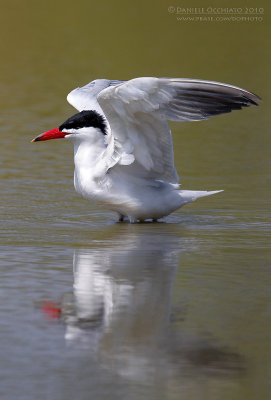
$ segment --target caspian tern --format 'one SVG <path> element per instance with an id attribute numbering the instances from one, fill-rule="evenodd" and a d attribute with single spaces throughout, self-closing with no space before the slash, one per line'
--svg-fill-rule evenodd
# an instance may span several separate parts
<path id="1" fill-rule="evenodd" d="M 67 138 L 74 143 L 74 161 L 75 165 L 74 180 L 75 190 L 85 198 L 95 201 L 108 208 L 117 212 L 121 221 L 126 217 L 132 222 L 143 221 L 147 219 L 155 220 L 168 215 L 191 201 L 220 192 L 222 190 L 206 191 L 179 190 L 178 177 L 174 164 L 173 146 L 171 132 L 167 121 L 196 121 L 208 119 L 212 116 L 253 105 L 257 105 L 256 101 L 261 100 L 258 96 L 238 87 L 218 82 L 190 79 L 144 77 L 125 81 L 98 79 L 91 82 L 84 87 L 75 89 L 69 93 L 67 99 L 79 112 L 68 119 L 57 128 L 43 133 L 31 141 L 35 142 L 52 139 Z"/>

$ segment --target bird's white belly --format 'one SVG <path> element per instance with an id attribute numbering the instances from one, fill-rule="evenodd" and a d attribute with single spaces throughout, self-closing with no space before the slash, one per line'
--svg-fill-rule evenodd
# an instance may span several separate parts
<path id="1" fill-rule="evenodd" d="M 75 173 L 75 178 L 74 182 L 76 191 L 84 197 L 121 214 L 133 220 L 157 219 L 167 215 L 182 206 L 182 200 L 177 191 L 173 186 L 162 182 L 148 181 L 141 179 L 128 179 L 119 175 L 114 173 L 107 175 L 99 181 L 88 178 L 86 181 Z"/>

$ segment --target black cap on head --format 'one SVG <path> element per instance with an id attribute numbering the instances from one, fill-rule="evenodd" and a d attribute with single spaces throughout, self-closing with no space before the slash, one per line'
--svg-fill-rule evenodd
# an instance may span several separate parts
<path id="1" fill-rule="evenodd" d="M 97 112 L 93 110 L 85 110 L 87 111 L 82 111 L 74 115 L 65 121 L 59 128 L 60 131 L 64 131 L 68 129 L 77 129 L 86 127 L 90 127 L 99 128 L 105 136 L 106 134 L 106 124 L 105 119 L 102 115 Z"/>

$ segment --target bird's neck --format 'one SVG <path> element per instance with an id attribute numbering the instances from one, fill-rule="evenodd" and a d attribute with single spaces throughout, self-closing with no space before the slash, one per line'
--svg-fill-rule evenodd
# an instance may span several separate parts
<path id="1" fill-rule="evenodd" d="M 74 176 L 74 184 L 76 191 L 84 197 L 88 197 L 90 193 L 92 193 L 96 184 L 95 183 L 95 168 L 98 161 L 106 147 L 105 145 L 104 136 L 100 132 L 99 135 L 94 136 L 86 140 L 74 140 L 74 161 L 75 165 Z"/>
<path id="2" fill-rule="evenodd" d="M 79 140 L 74 142 L 74 161 L 76 170 L 85 169 L 92 169 L 95 164 L 96 164 L 98 159 L 101 155 L 101 154 L 105 149 L 105 145 L 104 136 L 100 133 L 86 140 Z"/>

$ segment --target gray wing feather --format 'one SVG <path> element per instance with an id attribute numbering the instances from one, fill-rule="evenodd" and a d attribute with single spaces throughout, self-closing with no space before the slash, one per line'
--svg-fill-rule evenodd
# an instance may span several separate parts
<path id="1" fill-rule="evenodd" d="M 261 100 L 259 97 L 252 93 L 238 87 L 217 82 L 188 79 L 161 79 L 161 86 L 166 85 L 172 94 L 171 99 L 161 107 L 167 119 L 175 121 L 194 121 L 207 119 L 212 116 L 230 112 L 236 110 L 253 105 L 257 105 L 257 101 Z"/>
<path id="2" fill-rule="evenodd" d="M 113 80 L 101 79 L 97 79 L 82 87 L 78 87 L 70 92 L 67 97 L 67 101 L 79 111 L 88 110 L 95 110 L 103 115 L 103 112 L 97 100 L 98 95 L 104 88 L 115 86 L 120 84 L 125 81 Z"/>
<path id="3" fill-rule="evenodd" d="M 125 165 L 134 164 L 134 170 L 137 175 L 144 170 L 150 178 L 165 180 L 172 183 L 177 183 L 178 178 L 174 163 L 172 139 L 167 120 L 178 121 L 195 121 L 207 119 L 211 116 L 229 112 L 233 110 L 257 104 L 260 98 L 254 94 L 238 87 L 217 82 L 191 79 L 159 78 L 136 78 L 113 87 L 107 87 L 99 93 L 97 99 L 110 125 L 111 132 L 108 138 L 108 146 L 103 155 L 103 160 L 108 169 L 113 168 L 116 164 Z"/>

